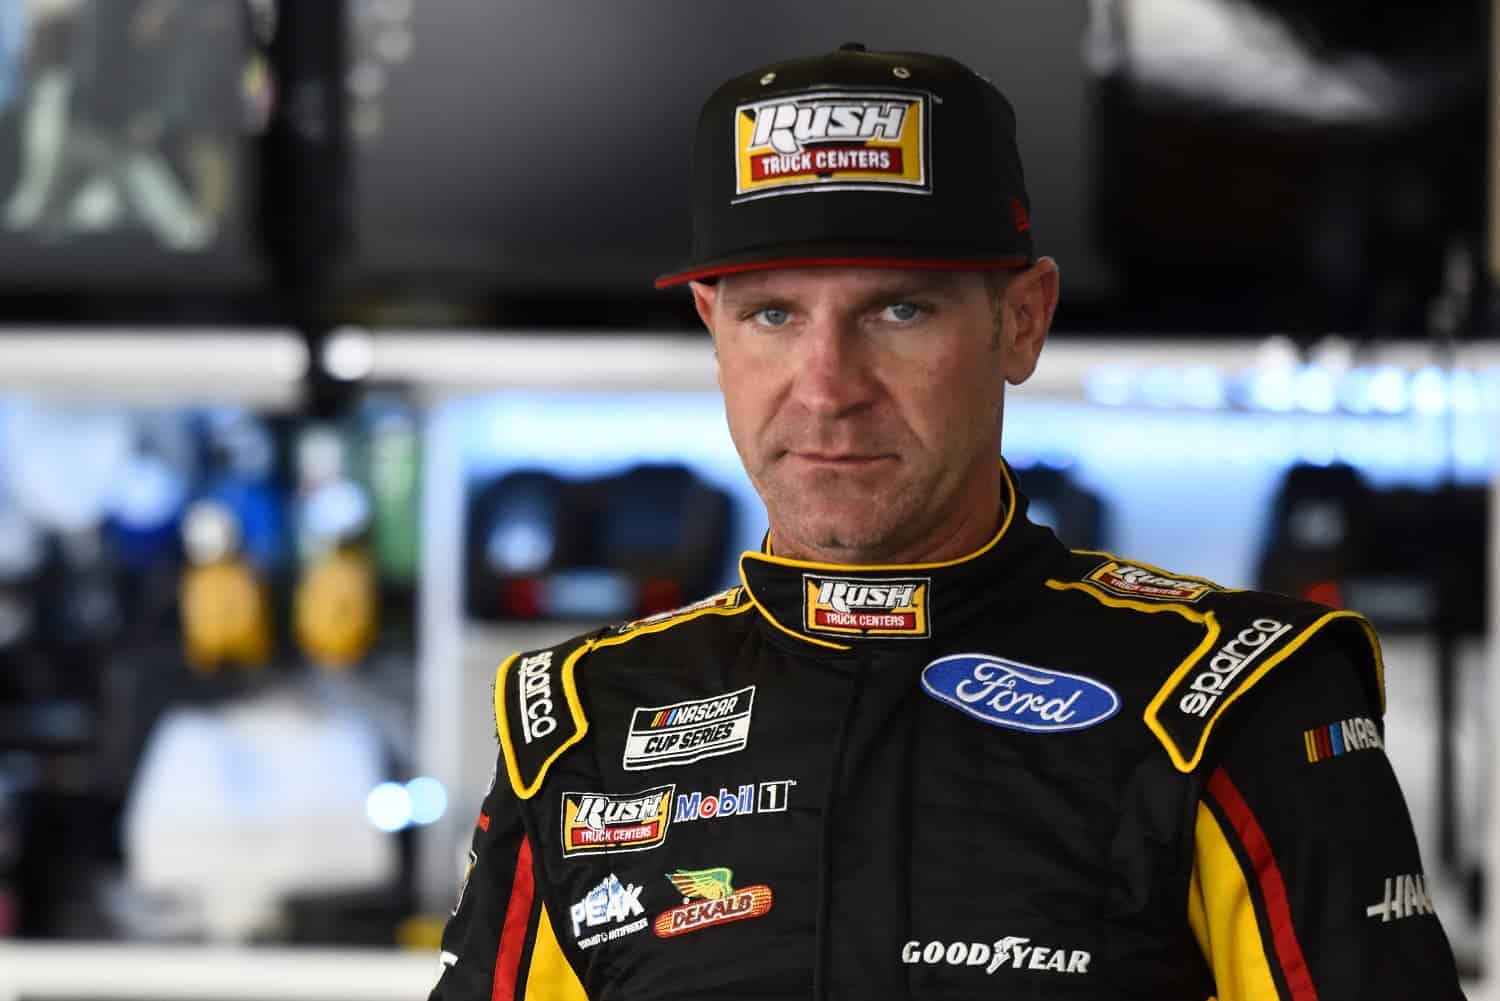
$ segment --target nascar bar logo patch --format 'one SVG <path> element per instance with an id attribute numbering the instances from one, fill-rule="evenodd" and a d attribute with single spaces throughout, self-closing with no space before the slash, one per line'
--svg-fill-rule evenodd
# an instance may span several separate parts
<path id="1" fill-rule="evenodd" d="M 906 638 L 922 638 L 931 635 L 928 608 L 930 578 L 878 579 L 839 577 L 804 574 L 804 627 L 808 632 L 838 635 L 855 635 Z"/>
<path id="2" fill-rule="evenodd" d="M 740 104 L 735 111 L 736 202 L 777 195 L 837 190 L 884 190 L 923 194 L 931 193 L 929 125 L 929 99 L 927 94 L 820 90 Z"/>
<path id="3" fill-rule="evenodd" d="M 563 794 L 561 806 L 562 836 L 562 853 L 565 858 L 584 854 L 646 850 L 660 845 L 665 839 L 669 823 L 674 784 L 630 794 L 584 793 L 568 792 Z"/>
<path id="4" fill-rule="evenodd" d="M 685 902 L 658 915 L 653 924 L 654 935 L 661 938 L 669 938 L 721 924 L 762 916 L 770 911 L 774 899 L 770 887 L 762 883 L 735 890 L 732 883 L 732 870 L 720 867 L 705 870 L 677 870 L 666 877 L 683 896 Z"/>
<path id="5" fill-rule="evenodd" d="M 1111 560 L 1090 573 L 1085 580 L 1113 594 L 1121 596 L 1193 603 L 1217 588 L 1196 579 L 1171 577 L 1140 566 Z"/>
<path id="6" fill-rule="evenodd" d="M 654 707 L 634 708 L 623 758 L 625 770 L 641 770 L 685 764 L 711 757 L 738 752 L 747 746 L 755 689 L 753 685 L 736 691 L 701 699 Z"/>
<path id="7" fill-rule="evenodd" d="M 1372 749 L 1384 749 L 1379 729 L 1373 721 L 1367 718 L 1353 718 L 1303 732 L 1303 736 L 1307 761 L 1315 763 L 1353 751 Z"/>

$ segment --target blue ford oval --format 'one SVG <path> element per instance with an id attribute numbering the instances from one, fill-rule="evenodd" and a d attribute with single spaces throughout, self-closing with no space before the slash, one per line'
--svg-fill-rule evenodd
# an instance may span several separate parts
<path id="1" fill-rule="evenodd" d="M 1119 695 L 1108 685 L 1088 677 L 1040 668 L 986 654 L 967 653 L 947 656 L 930 663 L 922 672 L 921 685 L 930 696 L 988 724 L 1031 732 L 1061 732 L 1081 730 L 1101 723 L 1115 715 L 1122 705 Z"/>

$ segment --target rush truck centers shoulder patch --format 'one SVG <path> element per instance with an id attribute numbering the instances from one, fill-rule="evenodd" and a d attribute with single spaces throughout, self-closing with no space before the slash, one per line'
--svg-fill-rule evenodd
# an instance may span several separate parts
<path id="1" fill-rule="evenodd" d="M 887 579 L 842 577 L 804 574 L 804 628 L 809 632 L 844 636 L 855 635 L 903 638 L 922 638 L 930 635 L 931 627 L 928 611 L 930 578 Z"/>
<path id="2" fill-rule="evenodd" d="M 656 847 L 665 840 L 669 823 L 674 784 L 628 794 L 564 792 L 561 802 L 562 852 L 564 857 L 596 853 L 638 851 Z"/>
<path id="3" fill-rule="evenodd" d="M 1211 585 L 1196 579 L 1171 577 L 1140 566 L 1118 561 L 1109 561 L 1087 575 L 1085 580 L 1108 592 L 1119 596 L 1191 603 L 1195 602 L 1216 589 Z"/>
<path id="4" fill-rule="evenodd" d="M 927 94 L 820 90 L 790 94 L 739 105 L 735 110 L 736 202 L 778 195 L 839 190 L 886 190 L 922 194 L 931 193 L 928 98 Z"/>
<path id="5" fill-rule="evenodd" d="M 738 752 L 747 746 L 752 714 L 755 685 L 738 690 L 701 699 L 654 707 L 634 708 L 623 758 L 623 769 L 641 770 L 685 764 L 711 757 Z"/>
<path id="6" fill-rule="evenodd" d="M 720 867 L 703 870 L 677 870 L 666 877 L 683 896 L 685 902 L 658 915 L 653 924 L 654 934 L 661 938 L 669 938 L 721 924 L 762 916 L 770 911 L 773 900 L 771 888 L 762 883 L 735 890 L 732 883 L 732 870 Z"/>
<path id="7" fill-rule="evenodd" d="M 1099 681 L 1079 675 L 1039 668 L 991 655 L 969 653 L 946 656 L 930 663 L 922 672 L 921 685 L 925 692 L 934 698 L 990 725 L 1032 732 L 1065 732 L 1089 728 L 1112 718 L 1121 708 L 1121 699 L 1113 689 Z"/>

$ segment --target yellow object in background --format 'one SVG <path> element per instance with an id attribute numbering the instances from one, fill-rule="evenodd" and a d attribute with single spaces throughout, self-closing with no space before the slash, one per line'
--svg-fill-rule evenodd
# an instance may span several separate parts
<path id="1" fill-rule="evenodd" d="M 323 668 L 345 669 L 365 656 L 373 642 L 377 629 L 378 601 L 374 569 L 369 555 L 361 548 L 349 546 L 336 549 L 317 559 L 308 566 L 299 585 L 295 600 L 294 616 L 297 641 L 308 658 Z"/>
<path id="2" fill-rule="evenodd" d="M 180 598 L 185 654 L 190 665 L 201 673 L 211 673 L 227 662 L 255 668 L 265 665 L 271 653 L 270 614 L 264 590 L 250 567 L 242 560 L 223 560 L 185 569 L 180 586 Z"/>

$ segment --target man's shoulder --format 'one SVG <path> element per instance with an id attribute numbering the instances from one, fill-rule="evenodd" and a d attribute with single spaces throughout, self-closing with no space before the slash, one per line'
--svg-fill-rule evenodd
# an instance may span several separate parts
<path id="1" fill-rule="evenodd" d="M 516 652 L 497 668 L 494 686 L 495 726 L 510 783 L 518 799 L 530 799 L 540 788 L 550 766 L 589 733 L 589 715 L 580 691 L 579 671 L 598 672 L 632 668 L 646 658 L 660 658 L 663 649 L 675 646 L 694 647 L 712 639 L 732 619 L 753 607 L 741 587 L 734 587 L 681 607 L 639 619 L 586 632 L 549 647 Z"/>
<path id="2" fill-rule="evenodd" d="M 1164 657 L 1144 659 L 1145 670 L 1161 672 L 1147 683 L 1154 691 L 1142 715 L 1145 723 L 1163 745 L 1177 770 L 1196 771 L 1221 721 L 1242 698 L 1276 670 L 1314 670 L 1321 651 L 1336 648 L 1363 666 L 1378 705 L 1383 708 L 1384 679 L 1378 637 L 1362 615 L 1271 592 L 1228 588 L 1208 579 L 1102 551 L 1074 550 L 1046 585 L 1054 591 L 1078 595 L 1083 607 L 1092 607 L 1121 621 L 1121 629 L 1134 628 L 1148 651 L 1159 636 Z"/>

